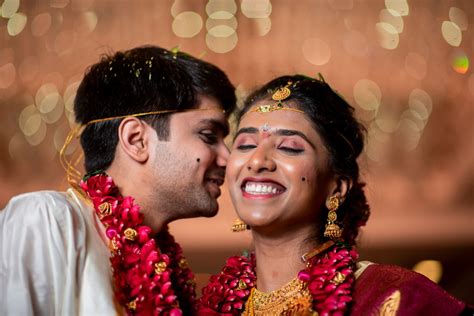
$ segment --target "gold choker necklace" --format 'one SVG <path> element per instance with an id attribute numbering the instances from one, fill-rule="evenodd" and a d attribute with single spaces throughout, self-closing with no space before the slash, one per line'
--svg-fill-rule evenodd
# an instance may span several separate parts
<path id="1" fill-rule="evenodd" d="M 288 283 L 279 289 L 268 293 L 262 292 L 253 287 L 250 296 L 246 304 L 244 313 L 241 315 L 250 316 L 256 315 L 254 316 L 293 315 L 317 315 L 317 313 L 312 310 L 312 297 L 304 282 L 303 282 L 296 277 Z"/>

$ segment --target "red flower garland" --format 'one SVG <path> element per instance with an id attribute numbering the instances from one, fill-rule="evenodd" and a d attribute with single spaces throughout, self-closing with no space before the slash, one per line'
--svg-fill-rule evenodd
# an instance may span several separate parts
<path id="1" fill-rule="evenodd" d="M 297 277 L 306 283 L 313 299 L 313 308 L 321 316 L 327 316 L 331 315 L 342 316 L 348 311 L 349 304 L 352 300 L 352 285 L 355 279 L 353 271 L 355 261 L 359 255 L 355 250 L 338 245 L 325 255 L 313 258 L 310 267 L 299 272 Z M 202 316 L 211 315 L 239 315 L 244 311 L 246 302 L 249 297 L 251 288 L 255 286 L 256 281 L 255 268 L 255 259 L 253 255 L 249 258 L 244 256 L 236 256 L 229 258 L 220 274 L 211 276 L 210 283 L 202 290 L 203 294 L 197 304 L 197 314 Z"/>
<path id="2" fill-rule="evenodd" d="M 112 255 L 110 259 L 113 272 L 116 299 L 125 307 L 129 315 L 169 315 L 176 316 L 190 313 L 195 301 L 195 288 L 194 275 L 188 267 L 182 254 L 182 250 L 171 235 L 166 227 L 153 238 L 149 235 L 153 232 L 150 227 L 142 225 L 144 215 L 140 213 L 140 208 L 131 196 L 123 197 L 110 176 L 100 173 L 81 181 L 81 187 L 91 199 L 97 215 L 106 228 L 106 235 L 111 241 L 111 246 Z"/>

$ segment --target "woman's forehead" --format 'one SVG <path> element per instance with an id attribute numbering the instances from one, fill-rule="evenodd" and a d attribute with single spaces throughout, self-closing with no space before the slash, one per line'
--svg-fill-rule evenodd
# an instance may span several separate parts
<path id="1" fill-rule="evenodd" d="M 262 127 L 265 129 L 271 128 L 288 129 L 294 129 L 308 132 L 312 131 L 316 133 L 307 115 L 303 113 L 286 110 L 278 110 L 271 112 L 266 113 L 254 112 L 247 112 L 242 118 L 239 125 L 239 128 L 246 127 L 255 127 L 259 128 Z"/>

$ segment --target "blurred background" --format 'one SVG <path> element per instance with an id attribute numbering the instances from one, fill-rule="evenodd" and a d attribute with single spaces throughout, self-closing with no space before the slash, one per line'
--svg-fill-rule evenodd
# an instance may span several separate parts
<path id="1" fill-rule="evenodd" d="M 360 161 L 372 212 L 367 226 L 363 228 L 359 243 L 361 259 L 400 265 L 426 273 L 454 295 L 474 304 L 474 73 L 470 64 L 474 61 L 474 0 L 182 0 L 0 0 L 0 209 L 14 194 L 43 189 L 65 190 L 67 186 L 57 153 L 73 123 L 72 105 L 76 89 L 86 68 L 102 55 L 144 44 L 154 44 L 170 49 L 175 47 L 216 64 L 225 70 L 235 85 L 240 99 L 260 84 L 282 74 L 297 73 L 315 77 L 319 73 L 356 108 L 357 115 L 369 129 L 367 147 Z M 236 218 L 225 187 L 219 215 L 212 219 L 184 220 L 171 225 L 172 231 L 183 246 L 192 267 L 199 275 L 198 282 L 222 266 L 226 257 L 250 247 L 250 233 L 231 233 L 230 228 Z"/>

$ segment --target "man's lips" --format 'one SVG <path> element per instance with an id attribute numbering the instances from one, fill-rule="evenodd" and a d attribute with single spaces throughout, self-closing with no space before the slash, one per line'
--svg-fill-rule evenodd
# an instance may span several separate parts
<path id="1" fill-rule="evenodd" d="M 220 187 L 221 186 L 222 186 L 224 182 L 224 178 L 220 177 L 207 177 L 205 180 L 214 184 L 215 184 Z"/>
<path id="2" fill-rule="evenodd" d="M 241 188 L 244 197 L 253 198 L 268 198 L 280 195 L 286 191 L 286 188 L 281 184 L 272 179 L 262 178 L 245 178 L 242 182 Z"/>

